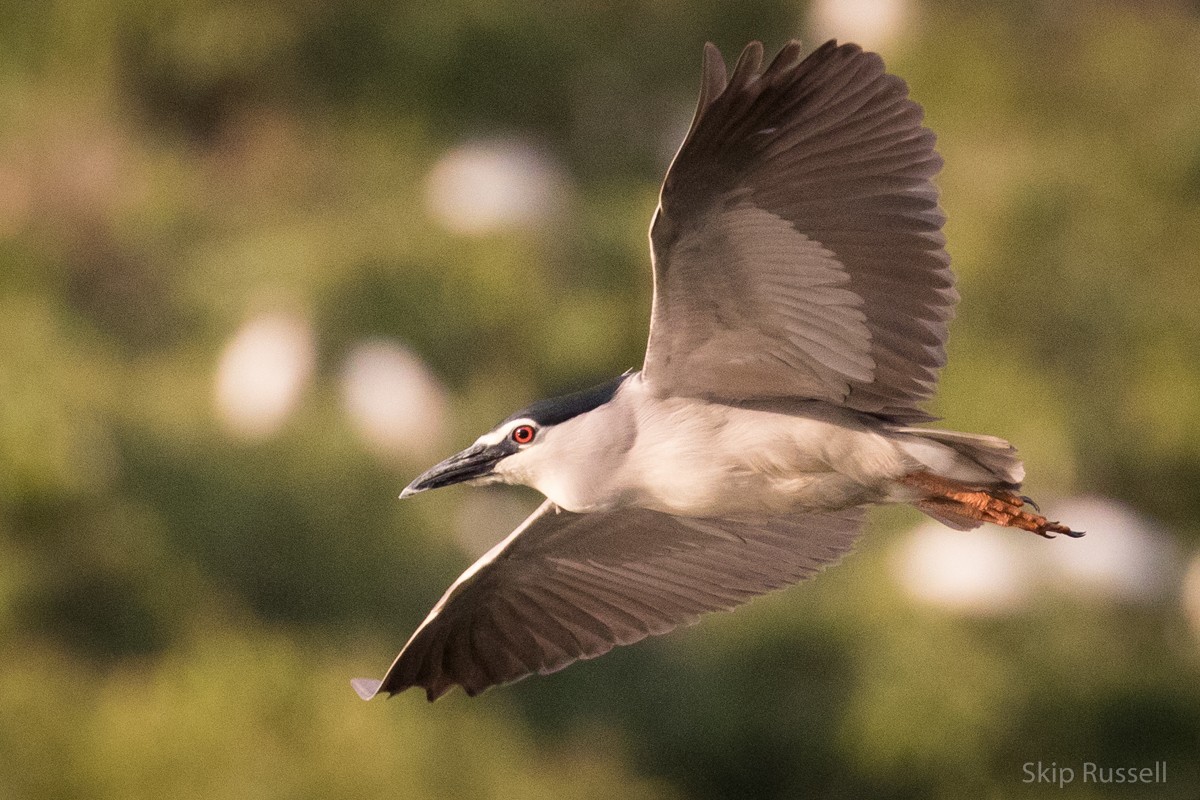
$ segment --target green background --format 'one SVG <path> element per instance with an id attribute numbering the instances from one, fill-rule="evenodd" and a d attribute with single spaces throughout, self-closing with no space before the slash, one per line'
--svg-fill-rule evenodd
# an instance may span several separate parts
<path id="1" fill-rule="evenodd" d="M 66 0 L 7 3 L 0 24 L 0 798 L 588 797 L 765 798 L 1200 797 L 1200 623 L 1189 625 L 1179 573 L 1159 595 L 1137 601 L 1043 584 L 1018 610 L 969 615 L 915 599 L 896 576 L 896 559 L 919 515 L 906 509 L 876 512 L 856 555 L 815 581 L 669 636 L 468 700 L 459 691 L 430 706 L 418 692 L 365 705 L 349 689 L 351 676 L 377 675 L 470 556 L 453 533 L 478 494 L 484 521 L 531 506 L 529 493 L 454 489 L 399 503 L 396 494 L 416 474 L 530 400 L 597 382 L 641 362 L 651 296 L 645 234 L 660 179 L 698 88 L 701 43 L 713 39 L 730 58 L 752 37 L 773 50 L 795 35 L 815 46 L 807 5 L 767 0 L 728 2 L 270 2 Z M 1026 489 L 1053 512 L 1055 500 L 1085 493 L 1117 499 L 1155 522 L 1182 575 L 1200 540 L 1200 9 L 1188 2 L 960 2 L 907 2 L 906 23 L 882 48 L 938 132 L 947 233 L 962 296 L 936 411 L 950 428 L 1000 434 L 1018 445 L 1029 462 Z M 469 236 L 443 225 L 425 203 L 430 169 L 463 142 L 514 140 L 551 160 L 567 189 L 553 218 Z M 447 423 L 425 454 L 379 458 L 347 417 L 338 387 L 355 344 L 380 338 L 410 347 L 445 387 Z M 214 386 L 223 351 L 242 326 L 260 314 L 283 313 L 312 326 L 313 372 L 278 430 L 256 438 L 236 434 L 215 411 Z M 1168 784 L 1149 787 L 1023 785 L 1022 764 L 1141 766 L 1168 761 Z M 1073 541 L 1015 543 L 1034 565 Z"/>

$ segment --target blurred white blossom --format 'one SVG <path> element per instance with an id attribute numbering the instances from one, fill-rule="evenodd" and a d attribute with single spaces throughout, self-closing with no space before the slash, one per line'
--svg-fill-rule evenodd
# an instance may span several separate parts
<path id="1" fill-rule="evenodd" d="M 809 26 L 816 40 L 835 38 L 842 42 L 853 42 L 869 49 L 885 48 L 896 40 L 904 33 L 912 15 L 911 0 L 815 0 L 809 9 Z"/>
<path id="2" fill-rule="evenodd" d="M 306 320 L 295 316 L 279 314 L 265 314 L 254 318 L 237 331 L 225 348 L 219 362 L 216 379 L 216 407 L 220 421 L 234 434 L 248 438 L 263 438 L 275 432 L 293 409 L 313 370 L 314 348 L 312 331 Z"/>
<path id="3" fill-rule="evenodd" d="M 447 412 L 446 393 L 439 381 L 417 356 L 397 341 L 373 340 L 358 344 L 349 355 L 342 376 L 341 390 L 343 406 L 355 427 L 373 452 L 382 457 L 424 457 L 434 453 L 444 440 Z"/>
<path id="4" fill-rule="evenodd" d="M 1183 582 L 1182 602 L 1186 614 L 1196 637 L 1200 641 L 1200 552 L 1192 557 Z"/>
<path id="5" fill-rule="evenodd" d="M 426 201 L 430 213 L 447 228 L 460 234 L 479 235 L 507 228 L 530 228 L 543 223 L 554 216 L 566 196 L 566 181 L 562 170 L 548 153 L 520 140 L 466 143 L 445 153 L 434 166 L 427 180 Z"/>
<path id="6" fill-rule="evenodd" d="M 1177 584 L 1181 571 L 1179 557 L 1169 536 L 1153 521 L 1121 502 L 1099 496 L 1082 496 L 1054 503 L 1053 517 L 1068 523 L 1075 529 L 1086 531 L 1086 536 L 1065 546 L 1055 547 L 1045 554 L 1045 566 L 1051 571 L 1050 580 L 1062 583 L 1077 592 L 1115 600 L 1134 602 L 1160 600 Z"/>
<path id="7" fill-rule="evenodd" d="M 1010 539 L 1016 532 L 987 528 L 967 532 L 955 531 L 930 520 L 917 528 L 900 549 L 894 563 L 896 575 L 903 588 L 913 597 L 927 603 L 966 613 L 985 614 L 1012 611 L 1025 603 L 1031 590 L 1031 575 L 1021 547 Z"/>
<path id="8" fill-rule="evenodd" d="M 1121 602 L 1152 602 L 1164 598 L 1179 581 L 1180 564 L 1170 538 L 1150 520 L 1120 502 L 1107 498 L 1087 496 L 1058 501 L 1048 508 L 1053 517 L 1087 533 L 1082 539 L 1061 537 L 1045 542 L 1026 532 L 986 525 L 973 531 L 957 532 L 931 521 L 920 525 L 901 546 L 894 563 L 895 575 L 901 586 L 914 598 L 955 611 L 971 613 L 998 613 L 1016 610 L 1033 598 L 1065 592 L 1085 600 L 1098 599 Z"/>

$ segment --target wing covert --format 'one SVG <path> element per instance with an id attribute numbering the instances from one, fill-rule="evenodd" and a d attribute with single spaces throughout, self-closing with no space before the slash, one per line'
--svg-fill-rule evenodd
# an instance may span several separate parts
<path id="1" fill-rule="evenodd" d="M 693 123 L 667 174 L 651 230 L 655 293 L 644 375 L 656 392 L 731 400 L 804 396 L 908 421 L 929 418 L 918 405 L 934 393 L 956 295 L 941 231 L 943 220 L 932 179 L 942 166 L 919 105 L 908 98 L 905 82 L 885 72 L 882 59 L 855 46 L 829 42 L 802 60 L 800 45 L 793 41 L 763 70 L 761 44 L 748 45 L 729 78 L 718 50 L 707 45 L 700 98 Z"/>

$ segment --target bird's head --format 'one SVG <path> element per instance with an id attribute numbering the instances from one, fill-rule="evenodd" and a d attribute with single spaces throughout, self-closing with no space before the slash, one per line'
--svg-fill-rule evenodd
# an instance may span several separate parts
<path id="1" fill-rule="evenodd" d="M 480 437 L 471 446 L 441 462 L 420 475 L 402 491 L 400 497 L 405 498 L 423 491 L 459 483 L 483 484 L 505 482 L 505 475 L 497 469 L 504 460 L 537 445 L 544 427 L 532 418 L 522 416 L 506 421 Z"/>
<path id="2" fill-rule="evenodd" d="M 400 497 L 405 498 L 427 490 L 459 483 L 479 485 L 494 483 L 512 483 L 533 485 L 540 462 L 553 463 L 555 453 L 539 453 L 546 458 L 536 458 L 535 451 L 565 446 L 564 437 L 555 436 L 559 428 L 609 402 L 621 384 L 632 374 L 628 372 L 610 381 L 570 395 L 540 401 L 515 413 L 476 440 L 474 444 L 424 472 L 404 489 Z"/>

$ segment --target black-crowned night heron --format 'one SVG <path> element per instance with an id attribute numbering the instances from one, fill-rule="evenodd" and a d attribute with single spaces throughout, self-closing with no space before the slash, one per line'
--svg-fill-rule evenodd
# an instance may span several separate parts
<path id="1" fill-rule="evenodd" d="M 508 418 L 463 451 L 420 475 L 400 497 L 459 482 L 524 484 L 548 498 L 523 524 L 459 576 L 407 643 L 382 681 L 359 679 L 353 685 L 364 699 L 421 685 L 432 701 L 457 683 L 469 694 L 604 653 L 808 577 L 849 550 L 869 504 L 906 503 L 956 529 L 971 529 L 987 521 L 1042 534 L 1080 534 L 1025 509 L 1028 500 L 1017 493 L 1025 471 L 1012 445 L 996 437 L 914 427 L 932 419 L 919 405 L 933 395 L 956 300 L 933 178 L 942 165 L 920 108 L 875 54 L 830 41 L 805 58 L 793 41 L 763 70 L 761 44 L 747 46 L 730 77 L 715 46 L 705 48 L 701 93 L 693 122 L 667 174 L 650 230 L 655 292 L 644 368 L 575 395 L 538 402 Z"/>

